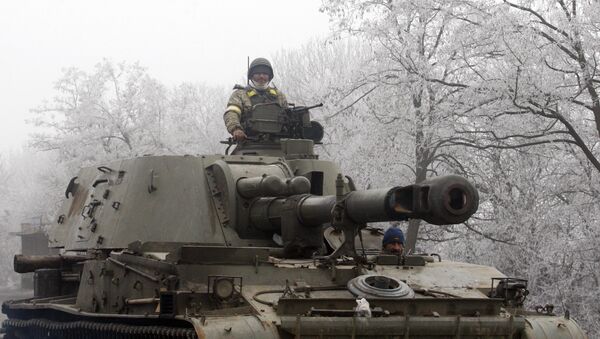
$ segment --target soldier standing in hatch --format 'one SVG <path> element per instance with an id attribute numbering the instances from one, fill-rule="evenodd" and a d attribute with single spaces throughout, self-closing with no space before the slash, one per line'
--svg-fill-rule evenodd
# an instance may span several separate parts
<path id="1" fill-rule="evenodd" d="M 243 115 L 249 112 L 254 105 L 261 103 L 275 103 L 283 108 L 287 108 L 288 104 L 284 94 L 275 88 L 269 86 L 274 74 L 273 69 L 269 61 L 264 58 L 257 58 L 252 61 L 248 70 L 248 86 L 245 88 L 239 88 L 234 91 L 229 99 L 224 117 L 225 124 L 228 132 L 232 135 L 234 141 L 241 142 L 247 138 L 246 134 L 242 127 Z"/>

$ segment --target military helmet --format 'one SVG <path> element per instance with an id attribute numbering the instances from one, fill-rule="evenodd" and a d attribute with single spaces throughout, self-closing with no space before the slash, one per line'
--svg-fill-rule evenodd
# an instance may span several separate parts
<path id="1" fill-rule="evenodd" d="M 273 74 L 273 69 L 270 62 L 265 58 L 260 57 L 262 58 L 257 58 L 252 61 L 248 70 L 248 79 L 252 78 L 253 74 L 258 73 L 264 73 L 269 75 L 270 79 L 273 79 L 274 73 Z"/>

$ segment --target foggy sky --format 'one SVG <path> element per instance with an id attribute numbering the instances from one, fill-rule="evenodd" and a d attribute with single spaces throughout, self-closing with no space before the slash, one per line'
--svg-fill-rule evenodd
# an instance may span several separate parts
<path id="1" fill-rule="evenodd" d="M 114 61 L 138 62 L 149 69 L 149 74 L 169 86 L 185 81 L 230 86 L 243 80 L 247 57 L 270 56 L 282 49 L 298 47 L 312 38 L 328 34 L 328 18 L 318 11 L 320 4 L 319 0 L 289 1 L 265 0 L 259 1 L 202 1 L 194 0 L 158 1 L 87 1 L 69 0 L 37 1 L 3 0 L 0 5 L 0 152 L 16 148 L 25 141 L 31 128 L 24 124 L 30 109 L 39 105 L 43 99 L 50 99 L 53 94 L 53 83 L 60 77 L 62 68 L 73 66 L 88 71 L 104 58 Z"/>

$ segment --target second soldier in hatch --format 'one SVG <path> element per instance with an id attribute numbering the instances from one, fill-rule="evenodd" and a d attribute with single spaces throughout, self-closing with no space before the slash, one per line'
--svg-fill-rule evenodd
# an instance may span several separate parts
<path id="1" fill-rule="evenodd" d="M 389 254 L 398 255 L 402 255 L 404 250 L 404 244 L 405 240 L 404 235 L 401 229 L 391 226 L 386 231 L 382 240 L 382 253 Z"/>
<path id="2" fill-rule="evenodd" d="M 287 108 L 288 104 L 284 94 L 274 87 L 269 86 L 274 74 L 273 69 L 269 61 L 264 58 L 257 58 L 252 61 L 248 70 L 248 86 L 244 88 L 236 87 L 237 88 L 232 94 L 229 99 L 224 117 L 225 124 L 228 132 L 232 135 L 234 141 L 240 142 L 245 140 L 247 136 L 242 126 L 244 115 L 248 113 L 256 104 L 276 104 L 283 108 Z"/>

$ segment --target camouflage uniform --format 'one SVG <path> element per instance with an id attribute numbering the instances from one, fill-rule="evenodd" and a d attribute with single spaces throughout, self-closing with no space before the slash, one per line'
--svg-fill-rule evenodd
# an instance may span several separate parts
<path id="1" fill-rule="evenodd" d="M 233 92 L 229 99 L 224 117 L 225 124 L 228 132 L 231 133 L 238 128 L 243 129 L 242 125 L 243 115 L 251 110 L 254 105 L 261 103 L 276 103 L 283 108 L 287 108 L 288 104 L 285 95 L 275 88 L 269 87 L 265 90 L 258 90 L 251 87 L 247 87 L 243 89 L 238 89 Z"/>

